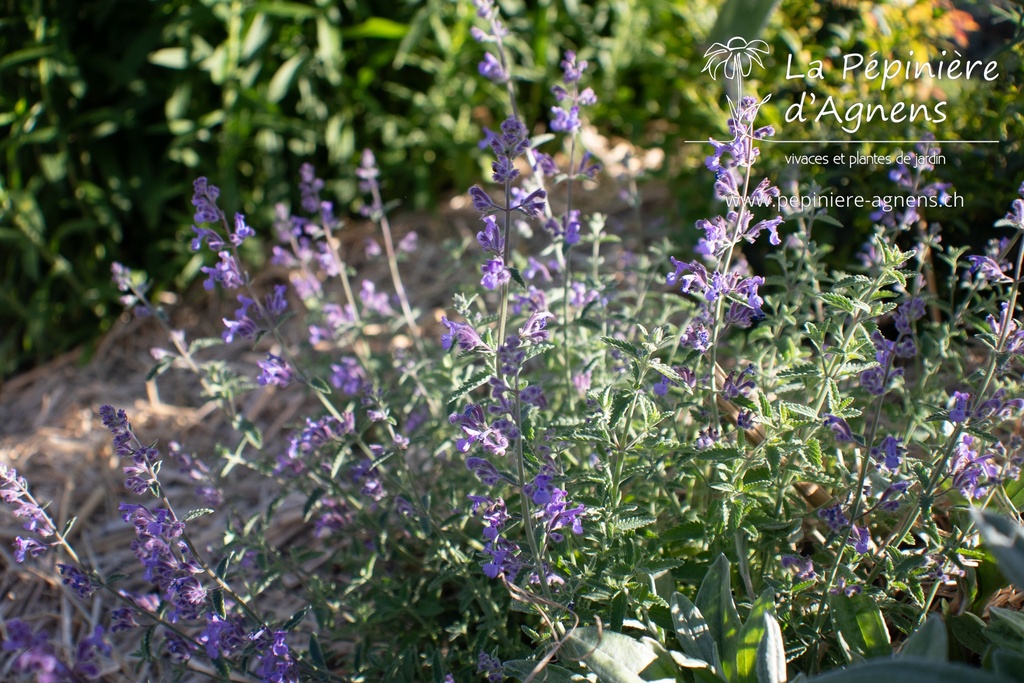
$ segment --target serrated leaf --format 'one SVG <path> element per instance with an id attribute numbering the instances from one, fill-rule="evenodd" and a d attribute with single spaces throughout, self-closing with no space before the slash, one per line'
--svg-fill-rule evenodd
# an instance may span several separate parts
<path id="1" fill-rule="evenodd" d="M 817 364 L 808 362 L 797 365 L 779 372 L 777 376 L 781 379 L 792 379 L 808 377 L 816 378 L 821 376 L 821 367 Z"/>
<path id="2" fill-rule="evenodd" d="M 491 371 L 487 370 L 476 373 L 460 385 L 451 393 L 446 401 L 447 409 L 451 410 L 453 405 L 457 399 L 487 383 L 492 375 Z"/>
<path id="3" fill-rule="evenodd" d="M 635 516 L 616 519 L 614 523 L 616 528 L 621 531 L 632 531 L 656 523 L 656 518 L 649 515 L 639 515 Z"/>
<path id="4" fill-rule="evenodd" d="M 779 404 L 783 406 L 790 412 L 793 413 L 812 421 L 818 421 L 818 416 L 814 409 L 799 403 L 784 401 Z"/>
<path id="5" fill-rule="evenodd" d="M 622 418 L 634 395 L 632 392 L 622 391 L 618 391 L 614 396 L 609 414 L 608 424 L 613 430 Z"/>
<path id="6" fill-rule="evenodd" d="M 225 341 L 220 337 L 199 337 L 190 342 L 188 349 L 190 355 L 194 354 L 197 351 L 215 346 L 223 345 Z"/>
<path id="7" fill-rule="evenodd" d="M 817 297 L 826 303 L 831 307 L 845 312 L 849 314 L 853 314 L 857 308 L 854 301 L 848 297 L 834 292 L 822 292 L 817 294 Z"/>
<path id="8" fill-rule="evenodd" d="M 527 286 L 518 268 L 510 266 L 508 269 L 510 273 L 512 280 L 525 289 Z"/>
<path id="9" fill-rule="evenodd" d="M 663 376 L 681 385 L 685 385 L 684 379 L 670 366 L 658 360 L 652 360 L 649 367 Z"/>
<path id="10" fill-rule="evenodd" d="M 805 453 L 810 463 L 813 464 L 816 470 L 822 469 L 823 455 L 821 450 L 820 443 L 816 438 L 812 437 L 807 440 Z"/>
<path id="11" fill-rule="evenodd" d="M 189 511 L 185 516 L 183 520 L 186 523 L 205 515 L 214 513 L 216 511 L 211 508 L 198 508 Z"/>
<path id="12" fill-rule="evenodd" d="M 603 336 L 599 339 L 607 345 L 618 349 L 633 358 L 638 360 L 643 357 L 642 353 L 636 346 L 629 342 L 608 336 Z"/>

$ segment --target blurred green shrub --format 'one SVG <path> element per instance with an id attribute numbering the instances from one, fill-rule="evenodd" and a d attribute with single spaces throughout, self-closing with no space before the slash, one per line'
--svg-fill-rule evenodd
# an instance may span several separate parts
<path id="1" fill-rule="evenodd" d="M 288 199 L 300 164 L 310 160 L 329 181 L 324 195 L 339 198 L 344 212 L 357 194 L 351 168 L 363 146 L 376 150 L 389 195 L 408 208 L 431 207 L 447 194 L 461 191 L 480 176 L 471 153 L 483 129 L 506 114 L 487 110 L 495 99 L 474 72 L 483 52 L 470 35 L 473 4 L 448 0 L 165 0 L 8 0 L 0 34 L 0 261 L 3 266 L 0 299 L 0 377 L 96 338 L 118 309 L 107 269 L 114 258 L 147 269 L 157 286 L 185 287 L 201 265 L 188 251 L 191 179 L 208 174 L 224 191 L 223 205 L 245 211 L 254 226 L 269 226 L 275 202 Z M 500 5 L 513 33 L 509 46 L 517 63 L 524 117 L 542 130 L 563 49 L 573 48 L 592 63 L 600 102 L 592 120 L 602 133 L 665 149 L 670 161 L 665 171 L 679 185 L 678 216 L 683 225 L 708 212 L 709 182 L 688 180 L 707 152 L 705 145 L 684 145 L 719 129 L 725 104 L 720 85 L 700 73 L 714 27 L 720 0 L 504 0 Z M 961 38 L 963 16 L 944 0 L 881 3 L 781 1 L 764 32 L 774 55 L 756 88 L 785 100 L 785 53 L 811 58 L 852 50 L 890 50 L 907 44 L 942 45 Z M 1001 168 L 983 151 L 958 155 L 955 182 L 961 190 L 1007 197 L 1020 175 L 1020 48 L 1006 55 L 1005 81 L 951 95 L 978 104 L 954 108 L 963 119 L 945 123 L 941 132 L 964 131 L 1007 140 Z M 990 223 L 978 201 L 974 213 L 954 220 L 964 224 Z M 866 169 L 857 182 L 885 183 L 885 173 Z M 783 172 L 782 150 L 767 153 L 768 167 Z M 789 126 L 787 136 L 819 134 L 811 126 L 795 133 Z"/>

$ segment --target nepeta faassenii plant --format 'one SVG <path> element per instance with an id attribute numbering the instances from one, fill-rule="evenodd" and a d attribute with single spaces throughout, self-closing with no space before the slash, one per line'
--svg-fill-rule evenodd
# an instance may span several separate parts
<path id="1" fill-rule="evenodd" d="M 1024 191 L 1000 225 L 1011 232 L 981 256 L 948 245 L 922 211 L 882 211 L 861 263 L 831 270 L 814 234 L 835 224 L 823 211 L 774 211 L 781 191 L 754 173 L 760 143 L 774 131 L 756 124 L 761 99 L 742 95 L 731 103 L 727 142 L 713 139 L 707 161 L 724 214 L 697 222 L 702 235 L 693 257 L 676 259 L 669 243 L 636 243 L 611 217 L 583 212 L 578 198 L 601 174 L 579 138 L 583 111 L 596 100 L 582 53 L 566 52 L 551 98 L 550 134 L 521 119 L 506 26 L 491 1 L 475 0 L 483 75 L 507 108 L 498 130 L 484 134 L 493 183 L 468 190 L 479 217 L 475 243 L 428 244 L 392 233 L 375 158 L 367 150 L 353 172 L 367 198 L 363 212 L 381 231 L 367 246 L 364 269 L 343 248 L 345 226 L 311 166 L 300 169 L 298 212 L 278 206 L 272 261 L 288 279 L 268 282 L 249 272 L 238 248 L 257 231 L 239 214 L 228 220 L 214 185 L 202 177 L 194 183 L 194 250 L 214 253 L 205 287 L 227 293 L 239 304 L 219 337 L 191 339 L 147 296 L 145 276 L 114 263 L 113 274 L 127 306 L 165 326 L 171 346 L 154 350 L 156 378 L 171 369 L 190 371 L 234 431 L 206 456 L 178 443 L 148 444 L 121 409 L 98 408 L 123 467 L 125 492 L 118 511 L 133 533 L 134 568 L 97 566 L 76 550 L 23 478 L 6 464 L 0 472 L 0 495 L 23 524 L 13 558 L 54 569 L 85 622 L 75 651 L 62 651 L 43 624 L 6 620 L 3 644 L 13 680 L 81 681 L 116 675 L 109 648 L 130 642 L 138 668 L 126 680 L 317 681 L 569 681 L 582 674 L 603 681 L 779 681 L 878 657 L 885 662 L 828 674 L 827 680 L 877 676 L 880 667 L 904 677 L 988 680 L 987 673 L 946 664 L 946 629 L 928 614 L 941 609 L 962 647 L 1010 658 L 1014 617 L 993 611 L 1005 628 L 983 631 L 967 614 L 986 605 L 977 577 L 989 558 L 977 535 L 1019 543 L 1007 520 L 969 514 L 972 506 L 997 510 L 1019 521 L 1021 441 L 1008 427 L 1024 407 L 1019 384 L 1024 337 L 1019 321 Z M 452 308 L 429 320 L 406 263 L 415 258 L 447 259 L 457 282 Z M 900 200 L 950 192 L 921 164 L 891 172 Z M 249 393 L 300 407 L 279 439 L 250 408 Z M 271 501 L 256 512 L 236 495 L 239 467 L 265 478 Z M 216 345 L 250 346 L 260 352 L 254 364 L 216 360 L 207 349 Z M 194 529 L 215 519 L 223 526 L 220 542 L 198 544 Z M 769 268 L 755 275 L 743 253 L 753 245 L 768 251 Z M 281 509 L 301 508 L 300 526 L 281 541 Z M 192 491 L 167 483 L 171 467 Z M 1012 570 L 1017 556 L 999 549 L 1000 560 Z"/>

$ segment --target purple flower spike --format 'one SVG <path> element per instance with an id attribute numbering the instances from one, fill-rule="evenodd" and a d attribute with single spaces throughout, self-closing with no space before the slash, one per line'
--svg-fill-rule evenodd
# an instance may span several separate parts
<path id="1" fill-rule="evenodd" d="M 275 355 L 268 353 L 267 360 L 257 362 L 262 371 L 257 380 L 261 386 L 274 385 L 282 387 L 286 387 L 290 384 L 292 377 L 292 372 L 287 363 L 281 358 Z"/>
<path id="2" fill-rule="evenodd" d="M 469 324 L 449 321 L 444 315 L 441 322 L 448 328 L 448 332 L 442 335 L 441 339 L 443 349 L 447 351 L 452 347 L 453 343 L 457 343 L 460 349 L 464 351 L 473 351 L 479 349 L 490 350 L 473 328 Z"/>
<path id="3" fill-rule="evenodd" d="M 824 414 L 824 421 L 823 425 L 831 430 L 836 441 L 841 443 L 844 442 L 855 442 L 856 440 L 848 423 L 843 419 L 831 414 Z"/>

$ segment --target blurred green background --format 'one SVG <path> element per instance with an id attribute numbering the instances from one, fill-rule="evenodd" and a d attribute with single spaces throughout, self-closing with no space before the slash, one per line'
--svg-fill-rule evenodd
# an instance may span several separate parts
<path id="1" fill-rule="evenodd" d="M 259 231 L 270 225 L 274 202 L 292 200 L 300 163 L 313 162 L 343 213 L 357 199 L 353 169 L 363 146 L 376 150 L 389 195 L 408 209 L 431 209 L 480 179 L 482 170 L 477 144 L 483 127 L 504 116 L 502 91 L 476 75 L 483 50 L 468 33 L 476 14 L 470 1 L 328 0 L 4 0 L 0 26 L 0 317 L 0 376 L 8 376 L 77 346 L 90 347 L 121 311 L 108 277 L 111 260 L 146 270 L 159 288 L 187 288 L 202 265 L 189 250 L 191 180 L 204 174 L 223 189 L 221 207 L 244 212 Z M 1022 133 L 1021 4 L 1015 1 L 893 0 L 886 2 L 783 0 L 691 0 L 509 0 L 498 3 L 508 24 L 525 117 L 541 133 L 563 49 L 574 48 L 591 63 L 590 78 L 601 102 L 588 115 L 602 133 L 666 151 L 667 161 L 658 174 L 675 198 L 668 219 L 681 242 L 694 241 L 693 220 L 709 212 L 711 176 L 701 166 L 708 147 L 682 142 L 725 136 L 723 86 L 702 73 L 706 47 L 739 31 L 759 31 L 773 54 L 748 82 L 748 89 L 774 97 L 762 111 L 786 139 L 838 138 L 836 124 L 782 124 L 783 109 L 803 90 L 866 102 L 948 100 L 949 121 L 930 128 L 940 138 L 993 138 L 1004 142 L 996 147 L 969 146 L 946 150 L 948 163 L 935 174 L 969 198 L 965 209 L 942 212 L 944 227 L 974 234 L 1002 215 L 1024 176 Z M 942 49 L 1001 64 L 997 82 L 897 83 L 885 90 L 843 81 L 835 71 L 812 83 L 786 79 L 786 54 L 801 61 L 838 59 L 849 52 L 904 56 L 909 48 L 935 59 Z M 805 169 L 799 180 L 891 195 L 885 170 Z M 765 147 L 762 170 L 777 180 L 794 175 L 782 157 L 796 146 Z M 930 126 L 892 123 L 866 126 L 857 136 L 916 137 Z M 858 232 L 847 232 L 846 253 L 870 227 L 866 215 L 838 216 Z M 800 145 L 799 153 L 816 153 L 815 145 Z"/>

